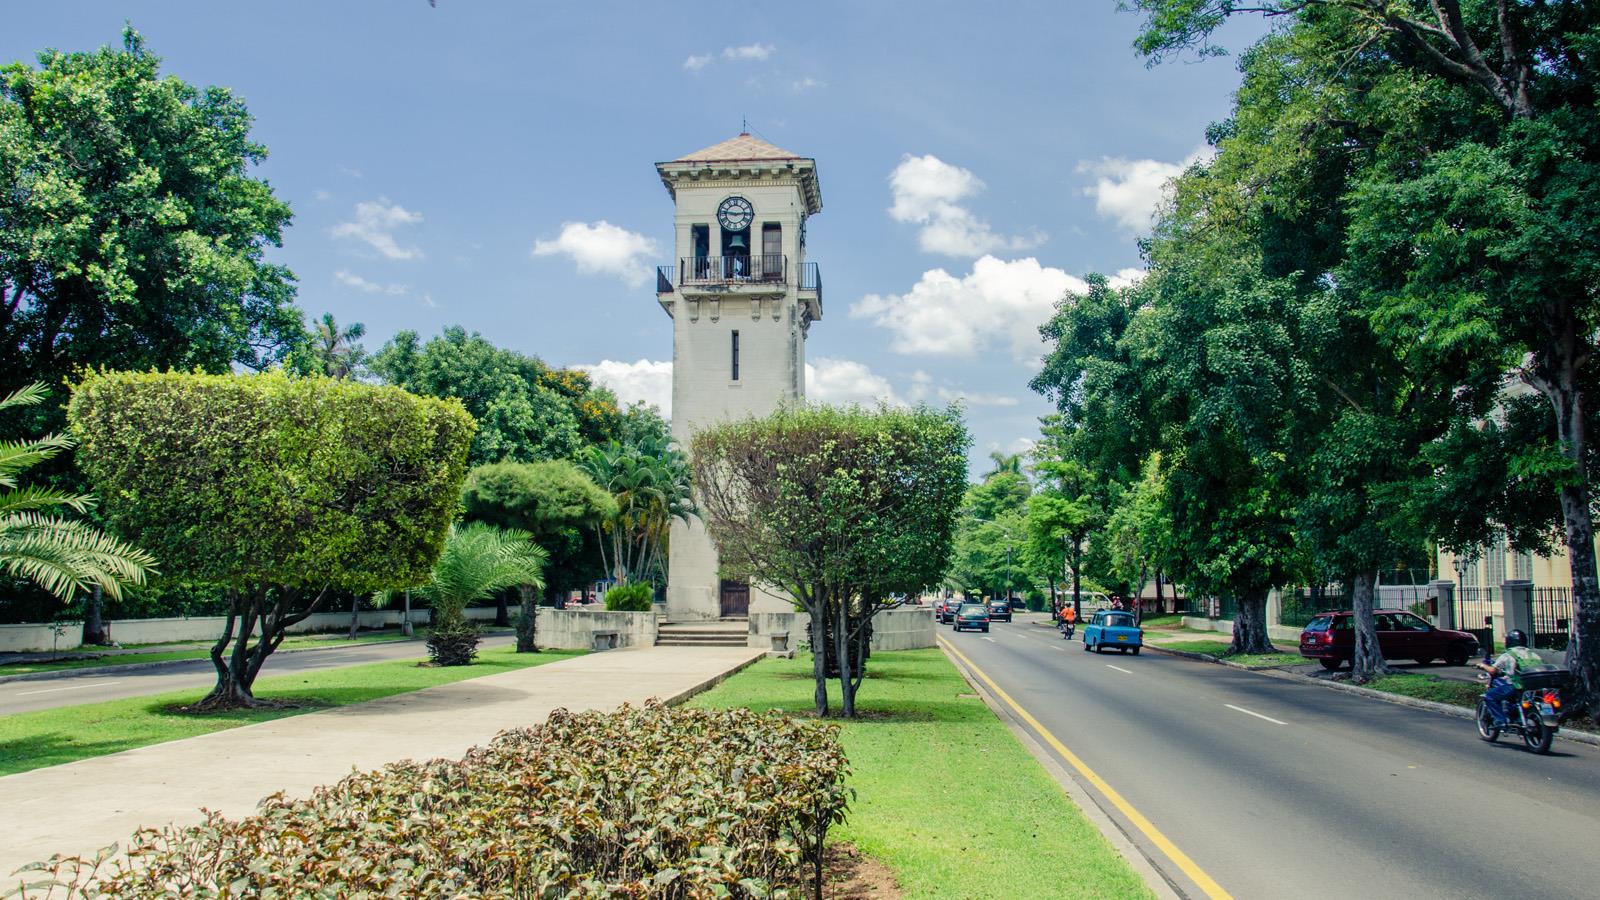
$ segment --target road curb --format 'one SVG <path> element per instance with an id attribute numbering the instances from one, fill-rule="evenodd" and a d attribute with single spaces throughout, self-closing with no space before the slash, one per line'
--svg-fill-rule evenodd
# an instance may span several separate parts
<path id="1" fill-rule="evenodd" d="M 1140 877 L 1153 894 L 1161 900 L 1180 900 L 1184 896 L 1145 853 L 1078 780 L 1031 734 L 999 705 L 988 689 L 974 680 L 964 665 L 941 646 L 940 650 L 975 693 L 1036 760 L 1051 778 L 1059 784 L 1072 802 L 1097 829 L 1112 847 Z"/>
<path id="2" fill-rule="evenodd" d="M 73 668 L 53 671 L 0 676 L 0 684 L 29 681 L 44 681 L 77 676 L 96 676 L 197 663 L 210 663 L 209 657 L 202 656 L 190 659 L 173 660 Z M 275 651 L 272 655 L 315 652 L 421 641 L 421 638 L 400 638 L 392 640 L 359 642 L 327 647 L 301 647 Z"/>
<path id="3" fill-rule="evenodd" d="M 1274 667 L 1251 667 L 1221 659 L 1205 654 L 1160 648 L 1152 644 L 1146 646 L 1164 653 L 1210 662 L 1279 679 L 1313 684 L 1355 695 L 1471 721 L 1475 719 L 1474 711 L 1466 708 L 1329 680 L 1315 678 Z M 1600 747 L 1600 735 L 1564 728 L 1556 734 L 1557 738 Z"/>

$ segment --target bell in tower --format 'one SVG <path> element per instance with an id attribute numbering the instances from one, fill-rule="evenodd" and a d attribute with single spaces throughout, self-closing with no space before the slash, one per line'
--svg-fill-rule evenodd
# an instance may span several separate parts
<path id="1" fill-rule="evenodd" d="M 655 166 L 675 205 L 675 263 L 658 269 L 657 300 L 671 318 L 674 340 L 671 433 L 686 450 L 696 430 L 718 422 L 768 413 L 804 397 L 805 343 L 811 324 L 822 317 L 818 267 L 804 259 L 804 225 L 822 207 L 815 163 L 743 132 L 735 138 Z M 772 596 L 758 586 L 723 578 L 714 546 L 699 520 L 671 525 L 666 620 L 684 622 L 747 617 L 750 611 L 789 612 L 794 608 L 790 598 Z"/>

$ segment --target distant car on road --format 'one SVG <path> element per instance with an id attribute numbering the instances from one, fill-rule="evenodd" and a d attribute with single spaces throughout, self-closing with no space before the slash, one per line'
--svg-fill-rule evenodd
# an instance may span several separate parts
<path id="1" fill-rule="evenodd" d="M 956 610 L 952 624 L 954 631 L 960 631 L 968 629 L 976 629 L 987 633 L 990 629 L 990 617 L 988 608 L 984 603 L 971 602 L 963 604 Z"/>
<path id="2" fill-rule="evenodd" d="M 1108 647 L 1138 655 L 1142 646 L 1142 631 L 1131 612 L 1111 610 L 1101 610 L 1094 613 L 1082 633 L 1083 647 L 1086 652 L 1092 648 L 1098 654 Z"/>
<path id="3" fill-rule="evenodd" d="M 1470 633 L 1438 628 L 1407 610 L 1374 610 L 1380 650 L 1386 660 L 1413 659 L 1421 666 L 1441 659 L 1451 665 L 1458 666 L 1477 656 L 1480 649 L 1477 638 Z M 1347 610 L 1320 613 L 1310 621 L 1300 635 L 1300 654 L 1307 659 L 1314 659 L 1331 672 L 1352 659 L 1354 643 L 1354 612 Z"/>
<path id="4" fill-rule="evenodd" d="M 1012 608 L 1010 603 L 1003 598 L 991 601 L 988 605 L 988 609 L 991 620 L 1002 620 L 1008 622 L 1012 622 Z"/>
<path id="5" fill-rule="evenodd" d="M 947 598 L 935 601 L 934 608 L 935 617 L 940 624 L 947 624 L 953 620 L 956 609 L 962 602 L 954 598 Z"/>

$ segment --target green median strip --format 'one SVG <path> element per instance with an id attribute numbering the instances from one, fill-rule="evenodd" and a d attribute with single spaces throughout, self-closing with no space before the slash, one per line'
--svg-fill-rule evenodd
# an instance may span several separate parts
<path id="1" fill-rule="evenodd" d="M 1424 674 L 1394 674 L 1375 679 L 1361 686 L 1383 692 L 1468 708 L 1475 708 L 1478 700 L 1484 692 L 1485 684 L 1446 679 Z"/>
<path id="2" fill-rule="evenodd" d="M 891 867 L 907 897 L 1020 898 L 1149 897 L 1147 887 L 937 649 L 873 654 L 858 700 L 864 718 L 842 724 L 842 739 L 853 771 L 849 783 L 857 792 L 848 820 L 833 834 Z M 764 660 L 690 702 L 695 705 L 795 711 L 810 716 L 812 688 L 810 659 Z"/>
<path id="3" fill-rule="evenodd" d="M 1158 648 L 1205 654 L 1245 666 L 1276 666 L 1304 664 L 1308 661 L 1297 654 L 1279 653 L 1227 655 L 1231 644 L 1228 640 L 1159 641 L 1151 640 L 1150 645 Z"/>
<path id="4" fill-rule="evenodd" d="M 258 698 L 305 703 L 301 708 L 240 710 L 202 715 L 173 712 L 172 706 L 197 701 L 205 691 L 185 691 L 0 716 L 0 776 L 333 707 L 348 705 L 468 679 L 544 664 L 581 655 L 582 651 L 547 651 L 536 654 L 517 654 L 509 646 L 482 651 L 475 665 L 445 668 L 419 667 L 416 660 L 400 660 L 263 678 L 255 686 Z M 418 645 L 418 658 L 426 652 Z"/>

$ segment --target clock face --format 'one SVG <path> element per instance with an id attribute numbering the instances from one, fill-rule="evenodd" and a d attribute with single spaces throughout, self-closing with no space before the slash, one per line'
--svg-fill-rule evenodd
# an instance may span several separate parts
<path id="1" fill-rule="evenodd" d="M 739 196 L 731 196 L 724 200 L 718 207 L 717 218 L 722 227 L 730 231 L 744 231 L 749 227 L 753 219 L 753 208 L 749 201 Z"/>

